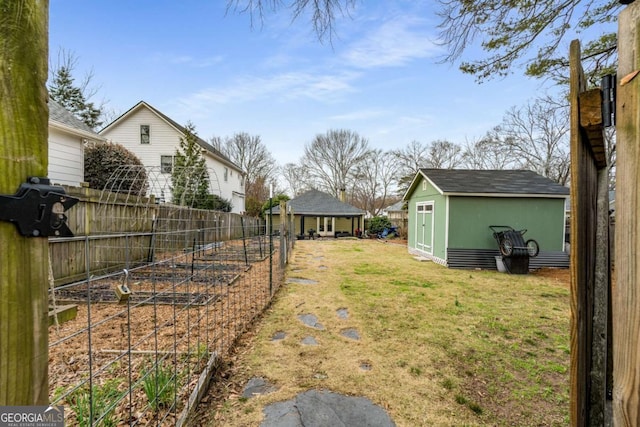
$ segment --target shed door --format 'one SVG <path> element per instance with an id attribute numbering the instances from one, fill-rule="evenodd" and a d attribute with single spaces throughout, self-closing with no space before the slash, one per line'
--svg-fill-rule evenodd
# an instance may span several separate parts
<path id="1" fill-rule="evenodd" d="M 416 249 L 425 252 L 429 254 L 433 254 L 433 240 L 434 214 L 433 216 L 434 205 L 433 201 L 417 204 L 416 227 Z"/>

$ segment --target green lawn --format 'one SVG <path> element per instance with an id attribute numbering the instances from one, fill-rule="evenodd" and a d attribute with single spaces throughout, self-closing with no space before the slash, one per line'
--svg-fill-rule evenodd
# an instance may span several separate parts
<path id="1" fill-rule="evenodd" d="M 370 240 L 347 240 L 297 241 L 287 276 L 315 280 L 317 284 L 286 284 L 254 331 L 240 344 L 233 377 L 229 381 L 229 392 L 210 405 L 201 407 L 211 425 L 259 426 L 265 404 L 291 399 L 298 392 L 314 388 L 367 397 L 387 410 L 398 426 L 441 426 L 486 425 L 549 426 L 569 424 L 569 286 L 566 272 L 517 276 L 490 271 L 451 270 L 430 262 L 419 262 L 412 257 L 404 246 Z M 263 377 L 279 388 L 275 392 L 249 400 L 238 397 L 237 388 L 253 375 Z M 298 320 L 298 314 L 316 314 L 324 330 L 314 330 Z M 339 333 L 346 328 L 355 328 L 361 337 L 357 342 L 344 337 Z M 318 346 L 303 346 L 300 341 L 309 335 L 317 339 Z M 278 330 L 286 333 L 285 340 L 274 342 L 270 339 Z M 348 311 L 348 319 L 341 319 L 335 312 L 342 308 Z"/>

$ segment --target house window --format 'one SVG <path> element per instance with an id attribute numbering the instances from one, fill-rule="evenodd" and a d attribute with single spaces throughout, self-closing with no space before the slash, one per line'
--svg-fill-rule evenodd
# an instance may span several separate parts
<path id="1" fill-rule="evenodd" d="M 224 172 L 224 181 L 226 182 L 228 181 L 229 169 L 225 167 Z"/>
<path id="2" fill-rule="evenodd" d="M 173 156 L 167 155 L 162 155 L 161 158 L 161 173 L 168 174 L 172 173 L 173 161 Z"/>
<path id="3" fill-rule="evenodd" d="M 422 182 L 422 190 L 425 191 L 427 190 L 427 182 L 428 181 L 424 180 Z"/>
<path id="4" fill-rule="evenodd" d="M 150 142 L 150 125 L 140 125 L 140 143 L 143 144 L 149 144 Z"/>

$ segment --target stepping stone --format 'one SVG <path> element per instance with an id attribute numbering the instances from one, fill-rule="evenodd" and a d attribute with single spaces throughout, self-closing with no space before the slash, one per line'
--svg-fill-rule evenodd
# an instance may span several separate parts
<path id="1" fill-rule="evenodd" d="M 315 346 L 319 345 L 318 344 L 317 340 L 314 337 L 310 336 L 306 336 L 301 342 L 303 345 Z"/>
<path id="2" fill-rule="evenodd" d="M 348 317 L 348 310 L 345 308 L 340 308 L 336 311 L 338 318 L 343 319 L 347 319 Z"/>
<path id="3" fill-rule="evenodd" d="M 300 314 L 302 315 L 298 315 L 298 319 L 304 323 L 306 325 L 319 330 L 324 330 L 324 326 L 322 324 L 318 323 L 318 321 L 317 317 L 313 314 Z"/>
<path id="4" fill-rule="evenodd" d="M 361 370 L 366 371 L 371 371 L 373 367 L 372 368 L 372 364 L 368 361 L 361 361 L 359 366 Z"/>
<path id="5" fill-rule="evenodd" d="M 272 336 L 271 341 L 278 341 L 282 340 L 286 337 L 286 333 L 283 331 L 278 331 Z"/>
<path id="6" fill-rule="evenodd" d="M 348 329 L 344 329 L 339 333 L 343 336 L 350 339 L 355 340 L 360 340 L 360 336 L 358 332 L 355 328 L 346 328 Z"/>
<path id="7" fill-rule="evenodd" d="M 263 411 L 266 417 L 259 427 L 293 427 L 316 426 L 362 426 L 395 427 L 395 423 L 384 409 L 363 397 L 351 397 L 324 390 L 310 390 L 299 394 L 294 399 L 283 402 L 279 402 L 266 406 Z"/>
<path id="8" fill-rule="evenodd" d="M 328 267 L 323 265 L 322 265 L 318 267 L 319 270 L 324 271 L 328 269 Z"/>
<path id="9" fill-rule="evenodd" d="M 313 285 L 318 284 L 318 281 L 309 279 L 299 278 L 288 278 L 285 283 L 291 283 L 309 285 Z"/>
<path id="10" fill-rule="evenodd" d="M 247 398 L 251 398 L 257 395 L 261 395 L 269 393 L 276 390 L 276 387 L 267 382 L 262 378 L 258 377 L 254 377 L 249 380 L 246 385 L 243 391 L 242 397 Z"/>

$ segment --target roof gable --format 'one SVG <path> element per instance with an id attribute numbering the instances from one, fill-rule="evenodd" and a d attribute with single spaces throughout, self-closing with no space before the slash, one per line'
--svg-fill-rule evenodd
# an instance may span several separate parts
<path id="1" fill-rule="evenodd" d="M 312 189 L 289 201 L 288 204 L 295 214 L 327 215 L 328 216 L 342 216 L 365 215 L 364 211 L 349 204 L 341 201 L 334 197 L 318 190 Z M 273 213 L 275 214 L 280 212 L 279 206 L 273 207 Z"/>
<path id="2" fill-rule="evenodd" d="M 145 108 L 150 111 L 173 128 L 182 136 L 186 133 L 186 129 L 175 121 L 151 105 L 144 101 L 141 101 L 99 131 L 101 133 L 106 132 L 111 128 L 117 126 L 138 110 Z M 220 161 L 234 168 L 239 172 L 244 173 L 240 167 L 232 161 L 225 155 L 198 136 L 196 142 L 209 154 Z"/>
<path id="3" fill-rule="evenodd" d="M 543 176 L 528 170 L 471 170 L 431 169 L 426 168 L 420 170 L 416 175 L 403 199 L 407 200 L 413 192 L 422 178 L 428 180 L 438 192 L 444 195 L 477 196 L 492 196 L 496 197 L 523 196 L 565 197 L 569 195 L 569 189 Z"/>

